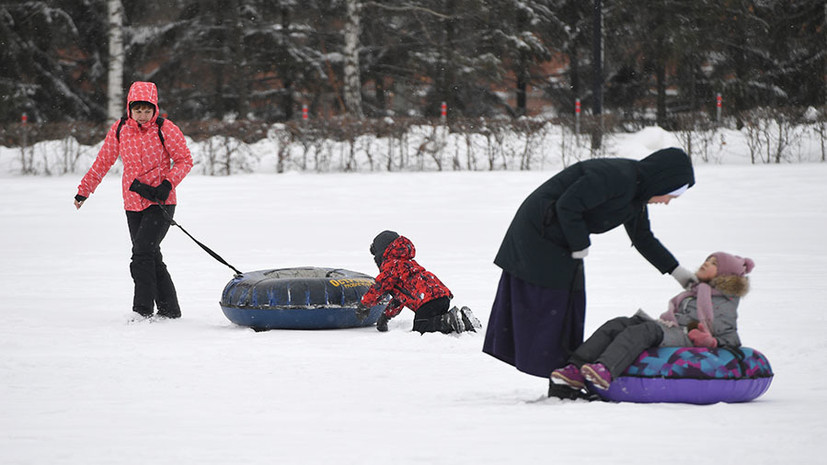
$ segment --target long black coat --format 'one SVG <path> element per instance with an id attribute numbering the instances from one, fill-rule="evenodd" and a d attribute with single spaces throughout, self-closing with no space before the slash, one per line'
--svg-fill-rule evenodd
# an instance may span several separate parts
<path id="1" fill-rule="evenodd" d="M 670 272 L 678 266 L 678 261 L 653 235 L 648 217 L 647 202 L 651 197 L 666 194 L 686 185 L 694 185 L 694 174 L 690 158 L 682 149 L 669 148 L 658 151 L 639 161 L 628 159 L 595 159 L 579 162 L 565 169 L 544 183 L 528 196 L 518 210 L 505 236 L 494 263 L 512 275 L 532 284 L 553 289 L 565 289 L 569 287 L 575 263 L 570 258 L 570 253 L 590 247 L 589 234 L 603 233 L 623 224 L 636 249 L 662 273 Z"/>

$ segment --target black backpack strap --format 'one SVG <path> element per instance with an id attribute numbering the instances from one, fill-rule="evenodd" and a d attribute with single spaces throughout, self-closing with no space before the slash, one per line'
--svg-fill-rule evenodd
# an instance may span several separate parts
<path id="1" fill-rule="evenodd" d="M 158 135 L 163 147 L 165 148 L 165 140 L 162 131 L 162 127 L 165 121 L 165 119 L 164 118 L 160 116 L 156 118 L 156 123 L 158 127 Z"/>
<path id="2" fill-rule="evenodd" d="M 120 118 L 116 131 L 116 138 L 119 143 L 120 139 L 120 133 L 123 126 L 126 122 L 127 118 L 128 117 L 124 116 Z"/>

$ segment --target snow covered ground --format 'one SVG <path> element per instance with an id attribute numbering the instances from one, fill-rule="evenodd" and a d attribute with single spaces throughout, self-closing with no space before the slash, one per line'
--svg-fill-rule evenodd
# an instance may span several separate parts
<path id="1" fill-rule="evenodd" d="M 701 463 L 817 463 L 826 453 L 827 375 L 821 365 L 827 357 L 826 283 L 827 164 L 752 165 L 725 161 L 696 165 L 697 186 L 668 206 L 652 206 L 653 229 L 686 267 L 697 267 L 711 251 L 724 250 L 755 259 L 751 294 L 740 303 L 741 341 L 768 356 L 776 376 L 767 394 L 750 403 L 703 406 L 668 404 L 649 405 L 575 402 L 546 399 L 547 380 L 526 375 L 482 353 L 483 334 L 444 335 L 411 333 L 412 313 L 406 309 L 383 334 L 372 328 L 322 331 L 254 331 L 232 325 L 218 307 L 221 290 L 233 275 L 173 227 L 164 243 L 164 255 L 178 289 L 184 316 L 180 321 L 129 323 L 132 287 L 128 266 L 130 246 L 117 175 L 110 175 L 79 212 L 71 204 L 80 175 L 57 177 L 1 177 L 0 182 L 0 293 L 3 297 L 0 331 L 0 464 L 360 464 Z M 440 276 L 453 291 L 456 304 L 469 305 L 486 324 L 500 271 L 491 262 L 504 232 L 521 200 L 556 170 L 545 171 L 341 174 L 258 174 L 223 177 L 189 176 L 180 187 L 177 221 L 242 271 L 295 266 L 334 266 L 373 274 L 376 269 L 367 250 L 372 236 L 384 229 L 395 229 L 416 243 L 419 262 Z M 596 236 L 586 263 L 588 301 L 587 334 L 607 319 L 642 308 L 656 315 L 680 289 L 670 277 L 662 276 L 631 248 L 623 231 Z M 643 137 L 629 141 L 619 153 L 638 158 L 665 144 Z"/>

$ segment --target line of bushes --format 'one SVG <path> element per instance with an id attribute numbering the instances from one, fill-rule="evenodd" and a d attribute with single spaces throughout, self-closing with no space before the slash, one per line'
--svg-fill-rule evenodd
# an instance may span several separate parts
<path id="1" fill-rule="evenodd" d="M 573 117 L 504 119 L 363 119 L 359 120 L 339 119 L 299 121 L 273 125 L 249 120 L 176 122 L 192 141 L 198 170 L 207 175 L 225 175 L 259 170 L 262 163 L 267 163 L 272 171 L 306 170 L 322 172 L 337 171 L 462 170 L 539 169 L 549 162 L 546 148 L 554 147 L 555 157 L 565 165 L 573 161 L 605 154 L 592 141 L 598 129 L 609 138 L 613 134 L 637 131 L 652 123 L 646 121 L 632 122 L 606 115 L 601 118 L 584 117 L 579 121 Z M 827 122 L 824 110 L 757 109 L 719 123 L 705 113 L 681 114 L 672 121 L 672 131 L 693 158 L 707 162 L 719 151 L 722 130 L 739 130 L 747 144 L 751 163 L 777 163 L 796 160 L 802 139 L 820 141 L 820 160 L 825 161 Z M 95 156 L 91 152 L 103 138 L 108 128 L 84 123 L 56 123 L 1 128 L 5 146 L 20 147 L 19 173 L 28 174 L 57 174 L 76 171 L 79 158 Z M 41 141 L 58 141 L 57 149 L 38 150 L 34 147 Z M 264 150 L 252 150 L 256 144 L 268 144 Z M 261 153 L 272 153 L 272 159 L 261 160 Z"/>

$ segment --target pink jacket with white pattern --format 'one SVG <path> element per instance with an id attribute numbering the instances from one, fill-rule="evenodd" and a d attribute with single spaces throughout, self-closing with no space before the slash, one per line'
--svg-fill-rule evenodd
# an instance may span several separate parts
<path id="1" fill-rule="evenodd" d="M 161 128 L 165 143 L 160 140 L 156 121 L 159 113 L 157 88 L 153 82 L 134 82 L 130 88 L 127 98 L 127 119 L 120 132 L 120 136 L 116 136 L 119 120 L 112 125 L 92 166 L 83 178 L 78 188 L 78 194 L 88 198 L 96 189 L 105 175 L 120 156 L 123 164 L 122 189 L 125 209 L 129 211 L 142 211 L 154 203 L 129 190 L 134 179 L 151 186 L 157 186 L 166 179 L 174 186 L 164 204 L 173 205 L 177 203 L 175 188 L 191 170 L 193 162 L 183 134 L 179 128 L 169 120 L 165 120 Z M 155 107 L 155 113 L 150 121 L 140 126 L 132 117 L 129 104 L 135 101 L 144 101 L 152 103 Z"/>

